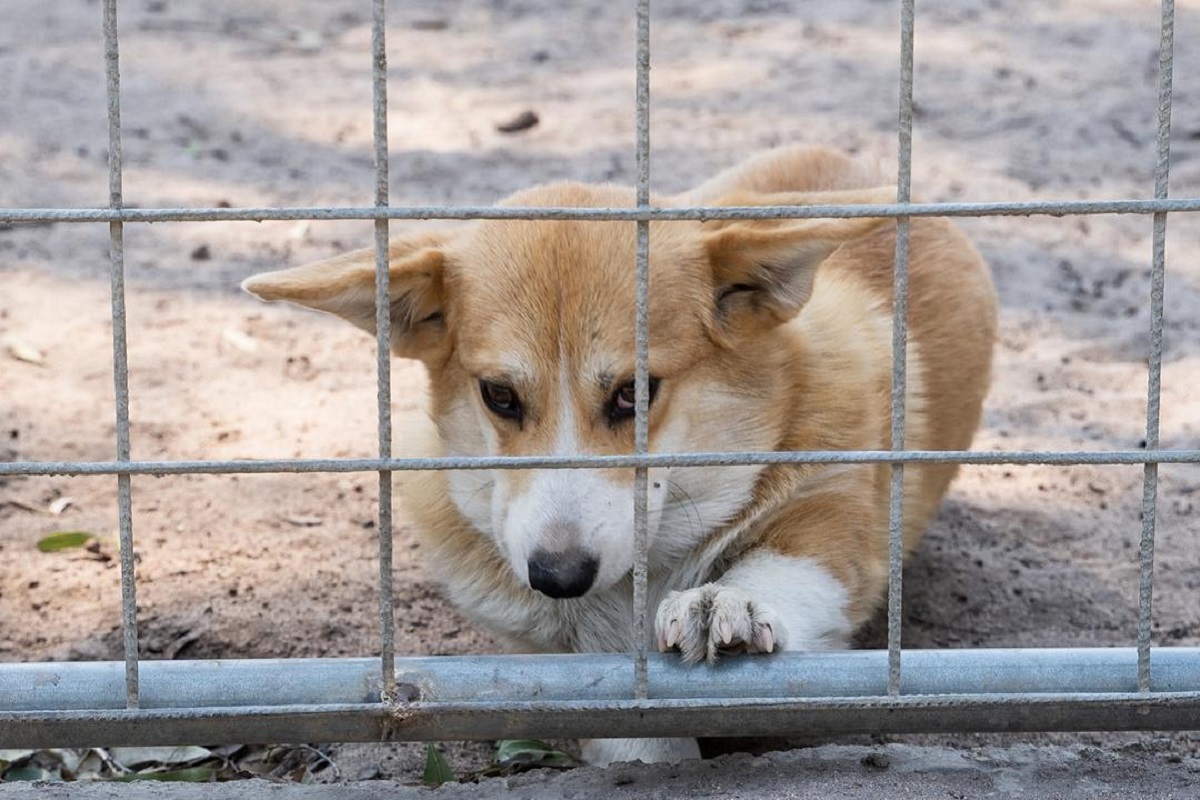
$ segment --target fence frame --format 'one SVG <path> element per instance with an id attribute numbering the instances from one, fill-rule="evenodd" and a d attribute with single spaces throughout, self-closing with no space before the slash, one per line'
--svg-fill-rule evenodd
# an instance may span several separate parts
<path id="1" fill-rule="evenodd" d="M 1168 198 L 1175 2 L 1161 2 L 1157 133 L 1153 199 L 1027 202 L 913 203 L 911 199 L 915 0 L 900 0 L 900 76 L 897 201 L 880 205 L 656 208 L 650 203 L 650 1 L 636 1 L 636 206 L 631 208 L 392 207 L 389 202 L 387 106 L 386 0 L 372 0 L 372 59 L 375 189 L 372 207 L 125 209 L 122 197 L 118 0 L 103 0 L 109 147 L 108 208 L 0 209 L 0 223 L 108 223 L 117 447 L 113 462 L 0 462 L 0 476 L 116 475 L 124 657 L 123 662 L 0 664 L 0 748 L 194 742 L 487 738 L 522 736 L 759 735 L 817 731 L 1112 730 L 1200 728 L 1200 647 L 1151 650 L 1151 629 L 1158 464 L 1200 464 L 1200 450 L 1163 450 L 1159 438 L 1167 215 L 1200 210 L 1200 198 Z M 376 251 L 378 458 L 232 461 L 136 461 L 131 457 L 123 243 L 124 225 L 154 222 L 373 219 Z M 397 219 L 503 219 L 622 220 L 636 223 L 635 448 L 628 456 L 394 458 L 392 452 L 388 297 L 388 224 Z M 892 447 L 889 451 L 651 454 L 647 443 L 648 371 L 649 225 L 656 220 L 802 218 L 894 217 L 897 225 L 892 342 Z M 1150 214 L 1153 220 L 1145 450 L 1130 451 L 918 451 L 905 449 L 905 410 L 909 227 L 914 216 Z M 888 650 L 781 654 L 769 659 L 733 659 L 711 668 L 685 669 L 673 657 L 647 653 L 647 470 L 657 466 L 766 464 L 774 463 L 875 463 L 890 465 Z M 139 662 L 131 480 L 133 475 L 346 472 L 379 473 L 380 658 Z M 635 549 L 634 588 L 636 652 L 627 655 L 489 656 L 396 659 L 392 575 L 392 472 L 415 469 L 533 469 L 632 467 L 635 471 Z M 1137 648 L 912 651 L 901 649 L 903 473 L 913 463 L 1006 464 L 1143 464 Z"/>

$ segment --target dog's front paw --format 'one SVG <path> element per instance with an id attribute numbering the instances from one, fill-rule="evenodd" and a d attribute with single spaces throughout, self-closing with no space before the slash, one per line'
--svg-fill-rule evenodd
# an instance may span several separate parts
<path id="1" fill-rule="evenodd" d="M 703 659 L 713 664 L 720 653 L 770 653 L 784 648 L 786 632 L 779 617 L 771 608 L 754 600 L 749 594 L 737 588 L 710 583 L 703 586 L 680 592 L 671 592 L 660 605 L 656 618 L 657 643 L 660 651 L 679 650 L 685 663 L 696 663 Z"/>

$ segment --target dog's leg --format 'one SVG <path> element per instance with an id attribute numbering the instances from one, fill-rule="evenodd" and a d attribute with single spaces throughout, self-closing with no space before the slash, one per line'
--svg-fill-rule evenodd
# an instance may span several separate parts
<path id="1" fill-rule="evenodd" d="M 594 739 L 581 741 L 582 754 L 587 763 L 594 766 L 607 766 L 614 763 L 629 761 L 642 761 L 646 763 L 677 763 L 684 760 L 701 758 L 696 739 L 686 738 L 647 738 L 645 739 Z"/>
<path id="2" fill-rule="evenodd" d="M 853 626 L 846 616 L 847 596 L 845 586 L 813 558 L 790 556 L 760 548 L 743 557 L 718 580 L 696 588 L 670 593 L 662 602 L 655 617 L 659 650 L 679 649 L 685 662 L 715 661 L 719 654 L 736 652 L 769 653 L 784 650 L 835 649 L 845 647 Z"/>

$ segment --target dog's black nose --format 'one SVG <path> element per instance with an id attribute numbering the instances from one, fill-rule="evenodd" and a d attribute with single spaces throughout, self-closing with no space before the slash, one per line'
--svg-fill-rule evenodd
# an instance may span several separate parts
<path id="1" fill-rule="evenodd" d="M 528 561 L 529 583 L 532 588 L 552 598 L 559 599 L 579 597 L 586 593 L 594 583 L 598 569 L 598 559 L 578 549 L 571 549 L 561 552 L 552 552 L 540 549 L 535 551 Z"/>

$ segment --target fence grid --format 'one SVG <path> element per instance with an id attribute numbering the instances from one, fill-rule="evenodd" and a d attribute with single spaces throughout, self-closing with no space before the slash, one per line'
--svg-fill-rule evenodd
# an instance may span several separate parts
<path id="1" fill-rule="evenodd" d="M 108 208 L 0 209 L 0 223 L 105 223 L 109 224 L 117 453 L 111 462 L 0 462 L 0 475 L 113 475 L 117 476 L 124 661 L 120 663 L 0 664 L 0 724 L 0 741 L 0 747 L 117 743 L 154 744 L 206 740 L 481 738 L 536 734 L 547 736 L 766 734 L 803 730 L 854 731 L 1177 729 L 1200 727 L 1200 648 L 1155 649 L 1152 668 L 1151 629 L 1158 464 L 1200 464 L 1200 450 L 1163 450 L 1159 441 L 1167 215 L 1200 210 L 1200 198 L 1169 198 L 1174 0 L 1162 0 L 1154 199 L 949 203 L 911 203 L 915 0 L 901 0 L 897 203 L 876 205 L 656 208 L 650 203 L 650 1 L 636 1 L 636 203 L 630 208 L 392 207 L 389 201 L 387 94 L 386 0 L 372 0 L 374 203 L 368 207 L 127 209 L 123 205 L 117 0 L 103 0 L 109 143 Z M 374 220 L 379 454 L 375 459 L 136 461 L 131 457 L 123 243 L 125 224 L 180 221 Z M 392 452 L 388 238 L 390 221 L 430 219 L 616 220 L 636 222 L 635 448 L 626 456 L 395 458 Z M 891 445 L 886 451 L 650 454 L 648 445 L 649 225 L 658 220 L 818 218 L 892 217 L 897 227 L 893 292 Z M 909 232 L 914 216 L 1150 214 L 1153 220 L 1145 450 L 1097 451 L 918 451 L 905 448 L 905 413 Z M 765 663 L 731 660 L 711 669 L 686 670 L 673 658 L 647 652 L 647 479 L 653 467 L 876 462 L 890 467 L 888 641 L 886 652 L 785 653 Z M 381 658 L 206 662 L 139 662 L 131 489 L 132 475 L 345 472 L 377 472 Z M 404 470 L 614 468 L 635 469 L 634 654 L 500 657 L 396 659 L 394 638 L 392 472 Z M 903 477 L 906 465 L 920 463 L 1081 465 L 1136 464 L 1144 466 L 1137 648 L 1037 650 L 902 651 L 901 643 Z"/>

